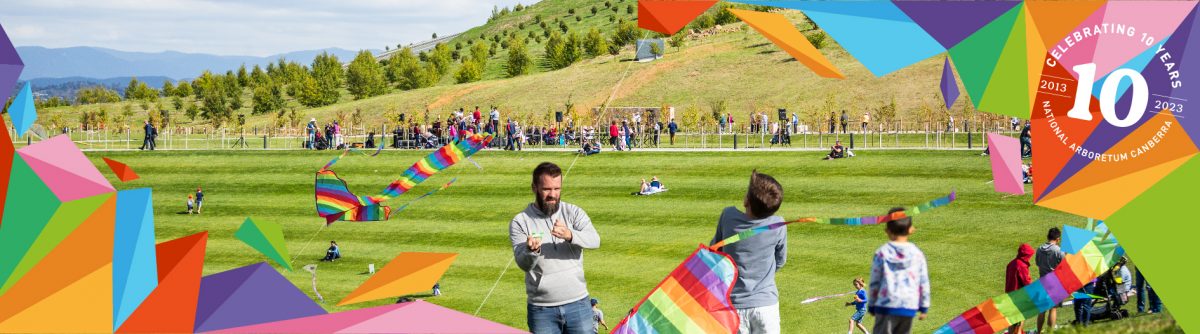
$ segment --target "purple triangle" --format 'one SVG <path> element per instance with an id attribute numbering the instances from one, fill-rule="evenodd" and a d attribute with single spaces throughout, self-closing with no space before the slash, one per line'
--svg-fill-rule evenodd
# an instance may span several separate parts
<path id="1" fill-rule="evenodd" d="M 906 14 L 944 47 L 949 49 L 1015 6 L 1021 3 L 1020 1 L 925 1 L 894 1 L 892 2 Z"/>
<path id="2" fill-rule="evenodd" d="M 1141 72 L 1146 81 L 1149 93 L 1168 96 L 1168 98 L 1151 95 L 1147 107 L 1147 111 L 1139 121 L 1130 127 L 1117 128 L 1102 119 L 1082 145 L 1089 150 L 1099 152 L 1107 151 L 1156 116 L 1159 110 L 1155 110 L 1155 100 L 1162 100 L 1170 102 L 1184 102 L 1194 99 L 1200 99 L 1197 89 L 1184 86 L 1173 88 L 1169 72 L 1165 70 L 1167 63 L 1174 63 L 1173 71 L 1179 71 L 1179 78 L 1186 76 L 1189 62 L 1200 63 L 1200 47 L 1188 43 L 1192 36 L 1200 36 L 1200 25 L 1197 21 L 1198 9 L 1194 10 L 1167 39 L 1163 46 L 1163 51 L 1158 53 Z M 1094 161 L 1074 154 L 1045 190 L 1045 194 L 1051 193 L 1077 173 Z M 1187 117 L 1180 113 L 1175 113 L 1176 119 L 1196 145 L 1200 145 L 1200 117 Z M 1124 117 L 1130 108 L 1132 101 L 1132 88 L 1116 100 L 1115 108 L 1118 115 Z M 1170 58 L 1164 62 L 1160 57 L 1170 53 Z M 1095 84 L 1102 85 L 1103 81 Z"/>
<path id="3" fill-rule="evenodd" d="M 265 262 L 260 263 L 204 277 L 201 282 L 196 317 L 195 332 L 202 332 L 317 315 L 326 314 L 326 311 Z"/>
<path id="4" fill-rule="evenodd" d="M 959 91 L 957 82 L 955 78 L 948 56 L 945 61 L 940 87 L 946 108 L 949 110 L 959 96 Z"/>
<path id="5" fill-rule="evenodd" d="M 24 66 L 20 58 L 5 31 L 2 25 L 0 25 L 0 104 L 7 100 L 10 96 Z"/>

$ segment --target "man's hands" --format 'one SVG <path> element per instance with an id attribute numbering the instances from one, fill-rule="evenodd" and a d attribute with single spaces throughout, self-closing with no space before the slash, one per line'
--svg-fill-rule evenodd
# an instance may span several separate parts
<path id="1" fill-rule="evenodd" d="M 560 220 L 556 220 L 556 221 L 551 232 L 553 236 L 560 238 L 569 242 L 572 240 L 572 233 L 570 229 Z"/>
<path id="2" fill-rule="evenodd" d="M 919 313 L 918 319 L 923 321 L 924 320 L 926 319 L 927 315 L 926 313 Z"/>
<path id="3" fill-rule="evenodd" d="M 541 238 L 540 234 L 536 234 L 528 237 L 527 240 L 527 246 L 531 252 L 539 252 L 541 245 Z"/>

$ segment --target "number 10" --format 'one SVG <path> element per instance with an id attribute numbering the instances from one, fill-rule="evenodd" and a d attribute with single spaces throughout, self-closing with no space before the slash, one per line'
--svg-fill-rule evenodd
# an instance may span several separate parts
<path id="1" fill-rule="evenodd" d="M 1145 79 L 1139 72 L 1126 68 L 1122 68 L 1113 72 L 1102 85 L 1099 99 L 1101 112 L 1105 120 L 1115 127 L 1128 127 L 1137 123 L 1144 115 L 1148 102 L 1148 88 Z M 1093 119 L 1090 111 L 1090 99 L 1096 73 L 1096 66 L 1093 62 L 1074 66 L 1072 70 L 1079 74 L 1079 84 L 1077 88 L 1074 106 L 1068 113 L 1067 117 L 1089 121 Z M 1124 119 L 1118 117 L 1115 110 L 1116 96 L 1118 86 L 1125 77 L 1129 77 L 1132 84 L 1132 101 L 1129 112 Z"/>

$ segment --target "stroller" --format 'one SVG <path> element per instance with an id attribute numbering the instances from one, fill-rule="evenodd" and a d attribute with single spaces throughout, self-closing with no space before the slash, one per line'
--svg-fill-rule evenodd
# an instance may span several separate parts
<path id="1" fill-rule="evenodd" d="M 1119 267 L 1114 267 L 1099 277 L 1094 282 L 1093 294 L 1101 298 L 1093 298 L 1089 306 L 1090 322 L 1101 320 L 1118 320 L 1129 317 L 1129 311 L 1122 308 L 1127 302 L 1122 299 L 1118 287 L 1119 283 L 1116 282 L 1116 273 Z M 1079 323 L 1077 318 L 1073 323 Z"/>
<path id="2" fill-rule="evenodd" d="M 324 137 L 321 133 L 317 133 L 314 148 L 318 150 L 325 150 L 330 148 L 328 138 Z"/>

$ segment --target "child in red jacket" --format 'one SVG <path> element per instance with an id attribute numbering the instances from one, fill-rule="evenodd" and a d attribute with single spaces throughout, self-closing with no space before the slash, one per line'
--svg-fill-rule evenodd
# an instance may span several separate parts
<path id="1" fill-rule="evenodd" d="M 1006 271 L 1006 275 L 1005 292 L 1011 292 L 1022 288 L 1032 282 L 1029 269 L 1030 265 L 1030 260 L 1034 254 L 1034 250 L 1028 243 L 1023 243 L 1019 248 L 1016 258 L 1009 262 Z M 1012 325 L 1009 329 L 1008 333 L 1023 333 L 1023 321 Z"/>

